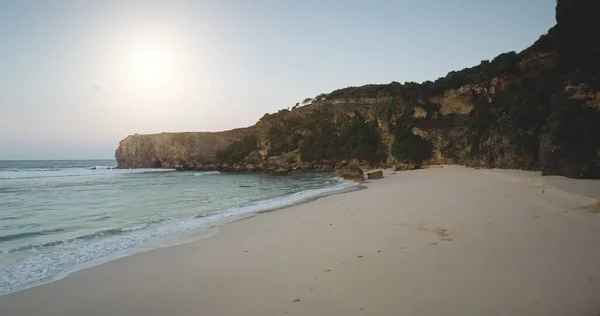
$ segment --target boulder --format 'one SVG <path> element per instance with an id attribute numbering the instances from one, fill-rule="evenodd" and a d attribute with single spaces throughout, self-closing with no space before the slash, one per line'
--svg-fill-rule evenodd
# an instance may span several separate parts
<path id="1" fill-rule="evenodd" d="M 281 174 L 287 174 L 289 170 L 285 168 L 280 168 L 273 170 L 276 172 L 274 173 Z"/>
<path id="2" fill-rule="evenodd" d="M 385 176 L 383 176 L 383 172 L 382 170 L 378 170 L 376 171 L 370 172 L 367 174 L 367 178 L 370 179 L 381 179 Z"/>
<path id="3" fill-rule="evenodd" d="M 258 151 L 254 151 L 252 152 L 244 158 L 244 161 L 254 164 L 258 163 L 261 161 L 261 157 Z"/>
<path id="4" fill-rule="evenodd" d="M 282 168 L 288 170 L 290 169 L 290 160 L 288 157 L 276 156 L 268 158 L 266 162 L 267 168 L 274 170 L 280 169 Z"/>
<path id="5" fill-rule="evenodd" d="M 302 170 L 307 170 L 311 169 L 311 164 L 307 162 L 304 162 L 300 163 L 299 169 Z"/>
<path id="6" fill-rule="evenodd" d="M 364 180 L 364 177 L 362 169 L 356 165 L 350 165 L 338 171 L 340 174 L 345 180 L 360 181 Z"/>
<path id="7" fill-rule="evenodd" d="M 241 165 L 241 164 L 238 163 L 234 164 L 232 168 L 233 168 L 234 171 L 239 172 L 244 171 L 245 168 Z"/>
<path id="8" fill-rule="evenodd" d="M 191 160 L 188 160 L 183 162 L 183 168 L 186 170 L 193 170 L 197 168 L 197 164 L 196 162 Z"/>
<path id="9" fill-rule="evenodd" d="M 420 167 L 413 164 L 405 163 L 397 163 L 396 162 L 394 171 L 402 171 L 419 169 Z"/>

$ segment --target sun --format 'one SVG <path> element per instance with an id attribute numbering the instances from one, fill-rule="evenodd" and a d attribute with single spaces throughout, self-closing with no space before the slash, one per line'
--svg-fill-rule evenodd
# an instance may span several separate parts
<path id="1" fill-rule="evenodd" d="M 167 61 L 164 53 L 159 49 L 153 48 L 142 50 L 136 58 L 136 68 L 139 73 L 143 76 L 154 77 L 158 77 L 164 75 L 165 70 Z"/>
<path id="2" fill-rule="evenodd" d="M 138 43 L 132 51 L 131 58 L 132 71 L 135 76 L 140 82 L 151 83 L 155 83 L 164 82 L 167 76 L 173 60 L 166 44 L 156 40 L 147 40 Z"/>

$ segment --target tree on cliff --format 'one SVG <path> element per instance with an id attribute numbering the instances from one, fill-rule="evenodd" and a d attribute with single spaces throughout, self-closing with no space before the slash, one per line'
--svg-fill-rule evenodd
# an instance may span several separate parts
<path id="1" fill-rule="evenodd" d="M 318 95 L 314 98 L 315 103 L 316 102 L 321 102 L 326 100 L 326 98 L 327 94 L 323 93 L 322 93 Z"/>
<path id="2" fill-rule="evenodd" d="M 303 105 L 307 105 L 311 103 L 313 100 L 312 98 L 305 98 L 302 102 Z"/>

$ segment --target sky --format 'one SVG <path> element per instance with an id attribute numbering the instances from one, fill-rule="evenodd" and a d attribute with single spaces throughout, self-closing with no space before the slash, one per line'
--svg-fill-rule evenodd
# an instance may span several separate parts
<path id="1" fill-rule="evenodd" d="M 21 159 L 75 159 L 112 158 L 120 140 L 131 134 L 188 131 L 216 131 L 253 125 L 262 115 L 288 107 L 303 99 L 344 87 L 375 83 L 435 80 L 451 71 L 469 67 L 504 52 L 524 50 L 555 24 L 553 0 L 373 0 L 369 1 L 339 0 L 229 0 L 225 1 L 179 0 L 71 0 L 0 0 L 0 160 Z"/>

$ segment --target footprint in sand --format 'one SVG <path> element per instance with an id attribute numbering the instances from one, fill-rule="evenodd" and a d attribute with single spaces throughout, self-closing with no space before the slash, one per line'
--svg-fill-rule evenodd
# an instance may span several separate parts
<path id="1" fill-rule="evenodd" d="M 454 240 L 450 237 L 450 230 L 444 228 L 438 227 L 434 228 L 436 229 L 432 229 L 422 226 L 424 225 L 419 225 L 417 228 L 422 231 L 435 233 L 440 239 L 440 241 L 450 241 Z M 437 243 L 436 241 L 435 243 L 431 243 L 430 245 L 436 245 Z"/>

